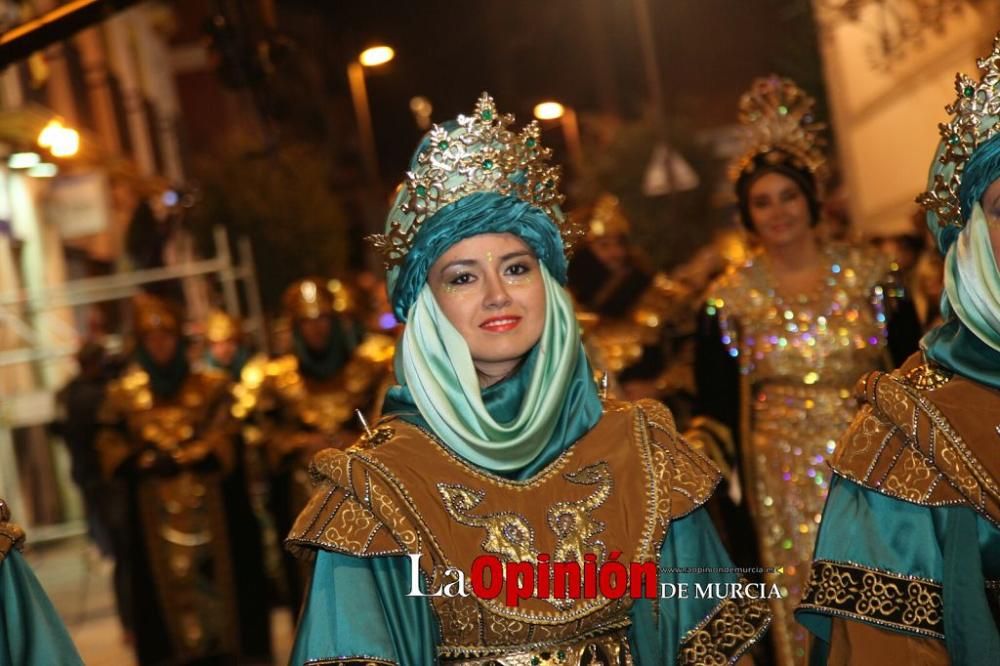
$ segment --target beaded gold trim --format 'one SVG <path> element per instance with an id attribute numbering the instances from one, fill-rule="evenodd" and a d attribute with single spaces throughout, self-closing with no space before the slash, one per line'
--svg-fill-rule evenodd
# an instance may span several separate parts
<path id="1" fill-rule="evenodd" d="M 943 589 L 941 584 L 929 579 L 906 575 L 850 562 L 819 560 L 813 563 L 805 592 L 797 611 L 811 611 L 861 621 L 874 625 L 940 639 L 944 639 L 943 608 Z"/>
<path id="2" fill-rule="evenodd" d="M 770 625 L 772 618 L 767 602 L 759 599 L 739 598 L 722 600 L 712 612 L 682 638 L 676 663 L 688 665 L 719 664 L 733 664 L 760 638 Z"/>
<path id="3" fill-rule="evenodd" d="M 439 649 L 440 661 L 444 666 L 581 666 L 585 664 L 603 664 L 607 666 L 633 666 L 633 660 L 627 630 L 630 622 L 626 620 L 595 630 L 577 638 L 546 644 L 532 644 L 499 649 L 494 646 L 451 648 Z"/>
<path id="4" fill-rule="evenodd" d="M 348 656 L 346 657 L 326 658 L 322 659 L 305 661 L 305 666 L 399 666 L 399 662 L 375 657 L 361 656 Z"/>

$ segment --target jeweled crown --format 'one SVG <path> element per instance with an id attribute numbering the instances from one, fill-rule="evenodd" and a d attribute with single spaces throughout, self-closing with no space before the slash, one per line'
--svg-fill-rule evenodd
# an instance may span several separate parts
<path id="1" fill-rule="evenodd" d="M 531 121 L 518 134 L 507 128 L 514 123 L 514 115 L 498 113 L 493 98 L 485 91 L 480 97 L 471 116 L 458 115 L 456 127 L 433 126 L 399 190 L 385 234 L 370 235 L 368 239 L 382 256 L 387 269 L 402 264 L 422 223 L 448 205 L 476 192 L 493 192 L 516 197 L 542 210 L 559 226 L 567 251 L 582 235 L 581 231 L 560 212 L 559 206 L 565 198 L 558 190 L 561 173 L 559 166 L 550 164 L 551 150 L 542 146 L 540 140 L 541 129 L 536 121 Z"/>
<path id="2" fill-rule="evenodd" d="M 942 141 L 932 182 L 929 189 L 917 197 L 916 201 L 927 210 L 936 214 L 938 223 L 942 228 L 952 225 L 958 227 L 964 226 L 959 195 L 962 178 L 967 161 L 978 147 L 1000 132 L 1000 33 L 994 39 L 993 50 L 989 56 L 977 60 L 977 65 L 982 73 L 981 79 L 978 83 L 964 74 L 957 74 L 955 84 L 957 100 L 944 108 L 953 117 L 949 122 L 938 124 Z"/>
<path id="3" fill-rule="evenodd" d="M 816 176 L 822 176 L 826 165 L 826 158 L 823 149 L 826 141 L 821 134 L 826 125 L 816 121 L 814 114 L 815 100 L 790 79 L 773 75 L 755 79 L 750 89 L 740 97 L 738 118 L 748 134 L 746 151 L 730 164 L 729 177 L 734 183 L 753 164 L 758 155 L 773 154 L 776 162 L 790 160 L 795 166 L 805 169 Z"/>

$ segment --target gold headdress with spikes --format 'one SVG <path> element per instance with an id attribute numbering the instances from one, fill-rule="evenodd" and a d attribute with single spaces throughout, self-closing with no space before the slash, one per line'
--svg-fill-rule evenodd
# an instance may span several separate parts
<path id="1" fill-rule="evenodd" d="M 957 74 L 955 84 L 958 99 L 944 108 L 953 117 L 949 122 L 939 124 L 939 131 L 942 139 L 932 172 L 932 179 L 928 190 L 918 196 L 916 201 L 928 211 L 936 214 L 938 223 L 941 228 L 952 225 L 960 228 L 964 226 L 959 195 L 962 178 L 967 161 L 978 147 L 1000 132 L 1000 33 L 995 38 L 991 54 L 976 61 L 982 75 L 979 83 L 964 74 Z"/>
<path id="2" fill-rule="evenodd" d="M 369 237 L 388 269 L 402 264 L 422 223 L 446 206 L 473 193 L 492 192 L 516 197 L 544 211 L 560 227 L 567 250 L 582 234 L 558 209 L 565 197 L 557 190 L 561 174 L 558 166 L 550 164 L 551 150 L 540 145 L 540 126 L 533 120 L 517 134 L 508 128 L 514 121 L 513 114 L 499 114 L 492 97 L 485 92 L 480 96 L 472 116 L 458 115 L 456 128 L 433 125 L 399 192 L 385 233 Z"/>
<path id="3" fill-rule="evenodd" d="M 820 133 L 826 125 L 815 120 L 813 109 L 816 101 L 790 79 L 774 75 L 755 79 L 750 88 L 740 99 L 738 119 L 748 133 L 748 149 L 729 165 L 729 177 L 735 183 L 748 168 L 752 168 L 758 155 L 763 155 L 766 162 L 776 164 L 789 162 L 796 167 L 807 170 L 819 179 L 824 175 L 826 157 L 822 151 L 825 141 Z"/>

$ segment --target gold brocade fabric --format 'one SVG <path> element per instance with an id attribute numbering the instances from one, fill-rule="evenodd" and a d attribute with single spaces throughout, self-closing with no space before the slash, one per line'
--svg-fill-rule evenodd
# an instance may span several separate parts
<path id="1" fill-rule="evenodd" d="M 511 481 L 476 468 L 456 457 L 429 433 L 400 419 L 384 419 L 375 430 L 347 451 L 327 450 L 315 457 L 313 472 L 322 485 L 296 523 L 287 542 L 290 549 L 305 555 L 319 548 L 360 556 L 421 554 L 421 566 L 433 590 L 454 582 L 449 567 L 468 573 L 478 556 L 491 553 L 504 562 L 517 561 L 538 564 L 539 553 L 551 554 L 551 561 L 584 564 L 584 555 L 596 554 L 598 566 L 619 550 L 618 562 L 655 562 L 671 521 L 688 514 L 707 500 L 719 480 L 719 471 L 678 436 L 669 412 L 658 403 L 643 400 L 638 403 L 609 403 L 598 425 L 535 476 L 524 481 Z M 567 599 L 541 592 L 508 607 L 502 598 L 479 598 L 471 594 L 430 598 L 442 634 L 437 653 L 444 663 L 531 663 L 532 657 L 570 666 L 589 663 L 627 664 L 625 653 L 612 651 L 618 661 L 591 662 L 587 652 L 573 649 L 629 626 L 630 597 Z M 752 639 L 732 647 L 741 653 Z M 612 650 L 613 645 L 597 642 L 595 648 Z"/>
<path id="2" fill-rule="evenodd" d="M 998 424 L 1000 409 L 1000 391 L 969 380 L 928 363 L 917 352 L 899 369 L 891 373 L 872 372 L 857 383 L 857 397 L 863 405 L 844 436 L 831 463 L 837 473 L 871 490 L 905 501 L 925 506 L 968 505 L 996 526 L 1000 526 L 1000 459 L 997 454 Z"/>
<path id="3" fill-rule="evenodd" d="M 771 601 L 776 620 L 772 631 L 781 665 L 806 664 L 806 630 L 794 621 L 793 610 L 803 591 L 829 482 L 828 457 L 835 451 L 836 441 L 852 420 L 856 408 L 850 390 L 859 375 L 885 364 L 886 329 L 881 280 L 886 275 L 887 265 L 879 255 L 836 244 L 824 250 L 825 278 L 813 292 L 789 298 L 782 294 L 769 272 L 764 254 L 753 257 L 747 264 L 726 274 L 709 289 L 708 313 L 719 317 L 724 342 L 731 356 L 737 358 L 744 381 L 741 434 L 743 486 L 755 518 L 759 549 L 765 566 L 783 568 L 783 574 L 770 575 L 769 581 L 779 584 L 784 598 Z"/>
<path id="4" fill-rule="evenodd" d="M 168 399 L 153 396 L 146 373 L 134 366 L 108 388 L 108 395 L 99 413 L 100 431 L 96 444 L 106 476 L 112 476 L 123 464 L 135 464 L 138 506 L 134 507 L 150 567 L 152 588 L 140 593 L 155 596 L 175 655 L 182 661 L 237 653 L 237 612 L 220 472 L 202 465 L 211 455 L 224 470 L 232 466 L 234 425 L 229 416 L 229 384 L 227 376 L 218 372 L 190 372 L 176 395 Z M 164 474 L 153 469 L 158 459 L 173 459 L 174 471 Z"/>

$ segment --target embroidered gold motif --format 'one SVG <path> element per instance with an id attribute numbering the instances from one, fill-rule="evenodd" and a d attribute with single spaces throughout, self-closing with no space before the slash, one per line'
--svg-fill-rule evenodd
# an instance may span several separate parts
<path id="1" fill-rule="evenodd" d="M 677 663 L 681 664 L 701 666 L 707 664 L 732 664 L 759 638 L 771 623 L 772 618 L 765 601 L 746 598 L 724 599 L 711 613 L 681 640 Z"/>
<path id="2" fill-rule="evenodd" d="M 523 645 L 504 650 L 493 647 L 468 646 L 457 649 L 449 648 L 439 649 L 440 661 L 445 666 L 566 666 L 602 665 L 607 666 L 633 666 L 633 660 L 627 633 L 628 621 L 614 623 L 584 635 L 549 644 L 539 642 L 532 645 Z"/>
<path id="3" fill-rule="evenodd" d="M 942 586 L 932 580 L 898 574 L 852 563 L 821 560 L 814 562 L 803 598 L 798 609 L 855 619 L 884 627 L 944 639 Z"/>
<path id="4" fill-rule="evenodd" d="M 485 531 L 485 537 L 481 545 L 484 551 L 498 555 L 510 561 L 536 562 L 537 552 L 534 529 L 523 516 L 510 512 L 495 513 L 484 516 L 476 516 L 471 513 L 485 498 L 485 492 L 473 490 L 457 484 L 453 485 L 440 483 L 438 487 L 448 513 L 456 521 L 466 526 L 481 528 Z"/>
<path id="5" fill-rule="evenodd" d="M 597 486 L 596 490 L 582 501 L 572 502 L 566 501 L 557 503 L 548 510 L 547 517 L 548 524 L 557 538 L 557 544 L 553 552 L 553 561 L 560 562 L 576 561 L 582 566 L 584 553 L 596 553 L 599 562 L 603 562 L 607 553 L 605 543 L 592 539 L 605 530 L 605 524 L 592 516 L 593 512 L 607 501 L 611 493 L 613 482 L 607 463 L 601 462 L 563 476 L 572 483 Z"/>

